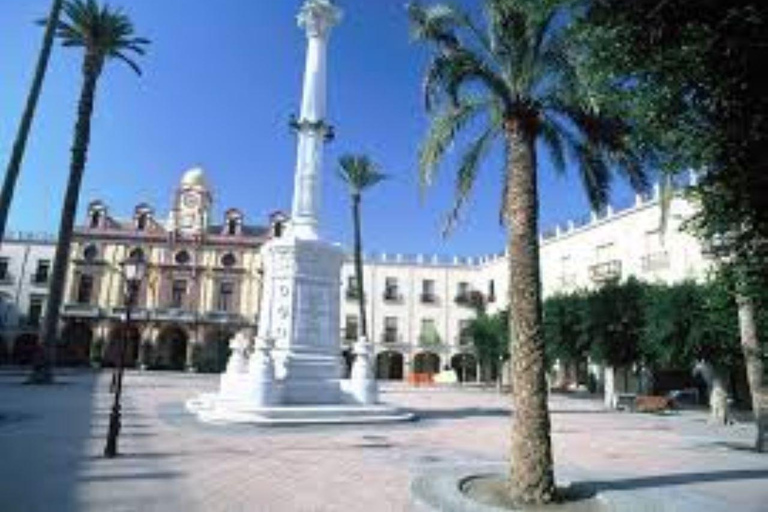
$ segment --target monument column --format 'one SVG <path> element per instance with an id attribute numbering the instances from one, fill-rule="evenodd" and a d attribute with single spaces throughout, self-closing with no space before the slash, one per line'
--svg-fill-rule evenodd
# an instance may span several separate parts
<path id="1" fill-rule="evenodd" d="M 300 118 L 292 124 L 298 133 L 297 166 L 295 171 L 294 194 L 292 208 L 292 234 L 296 239 L 313 240 L 318 239 L 318 217 L 320 205 L 320 174 L 322 165 L 323 145 L 332 135 L 332 129 L 325 121 L 326 112 L 327 48 L 331 30 L 341 20 L 341 11 L 329 0 L 308 0 L 302 8 L 298 17 L 298 23 L 305 31 L 308 40 Z"/>
<path id="2" fill-rule="evenodd" d="M 340 273 L 344 255 L 340 247 L 322 240 L 318 229 L 322 155 L 325 143 L 332 133 L 324 119 L 326 112 L 326 58 L 328 39 L 331 29 L 340 21 L 341 11 L 329 0 L 306 0 L 298 16 L 298 25 L 305 30 L 308 41 L 301 114 L 293 123 L 298 135 L 298 152 L 295 173 L 291 223 L 285 237 L 271 239 L 263 248 L 264 268 L 264 282 L 259 320 L 259 337 L 274 343 L 275 378 L 279 387 L 280 402 L 286 404 L 323 404 L 339 403 L 341 399 L 340 379 L 339 310 Z"/>

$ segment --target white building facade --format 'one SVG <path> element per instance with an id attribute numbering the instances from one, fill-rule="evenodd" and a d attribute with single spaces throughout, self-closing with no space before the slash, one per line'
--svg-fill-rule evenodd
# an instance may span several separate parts
<path id="1" fill-rule="evenodd" d="M 490 314 L 508 306 L 508 263 L 504 253 L 474 258 L 442 260 L 437 257 L 386 255 L 365 259 L 364 276 L 368 338 L 374 342 L 379 379 L 400 379 L 412 373 L 432 373 L 453 367 L 460 379 L 474 380 L 479 373 L 471 339 L 462 332 L 466 323 L 474 317 L 473 298 L 481 298 Z M 601 215 L 594 214 L 579 223 L 571 222 L 542 235 L 540 242 L 541 277 L 544 297 L 585 289 L 593 289 L 610 280 L 625 280 L 631 276 L 646 282 L 676 283 L 687 279 L 699 280 L 705 277 L 710 264 L 696 238 L 684 231 L 683 224 L 694 212 L 693 205 L 679 194 L 668 205 L 666 225 L 662 230 L 662 211 L 658 190 L 652 196 L 645 198 L 638 196 L 631 207 L 617 212 L 609 208 Z M 359 333 L 359 309 L 354 284 L 354 264 L 350 259 L 344 267 L 342 278 L 342 341 L 347 346 Z"/>
<path id="2" fill-rule="evenodd" d="M 201 170 L 192 170 L 183 177 L 166 221 L 155 217 L 152 207 L 141 203 L 130 218 L 114 219 L 105 204 L 95 200 L 89 207 L 85 223 L 76 229 L 62 314 L 62 338 L 76 337 L 81 357 L 94 359 L 92 342 L 98 340 L 103 357 L 108 360 L 121 333 L 118 323 L 123 307 L 119 266 L 133 252 L 142 252 L 149 264 L 149 280 L 140 296 L 138 330 L 131 335 L 130 362 L 148 361 L 150 366 L 177 369 L 199 367 L 194 358 L 215 359 L 213 369 L 226 362 L 227 340 L 240 328 L 256 329 L 260 310 L 263 267 L 262 245 L 271 238 L 280 236 L 287 219 L 278 212 L 265 227 L 246 225 L 241 210 L 228 209 L 221 224 L 211 221 L 212 196 Z M 400 380 L 415 374 L 434 374 L 452 367 L 460 380 L 476 380 L 480 374 L 472 340 L 463 331 L 476 312 L 474 305 L 481 300 L 491 314 L 507 307 L 508 265 L 503 252 L 495 255 L 466 258 L 440 258 L 433 256 L 382 255 L 365 258 L 364 279 L 368 338 L 373 344 L 378 378 Z M 632 207 L 619 211 L 608 209 L 601 215 L 594 214 L 581 222 L 570 222 L 542 235 L 540 248 L 543 296 L 597 287 L 608 280 L 624 280 L 633 276 L 643 281 L 669 283 L 704 278 L 710 265 L 696 239 L 681 228 L 694 207 L 679 194 L 669 204 L 666 229 L 661 230 L 661 210 L 658 191 L 650 198 L 637 197 Z M 53 239 L 25 235 L 6 240 L 0 253 L 0 361 L 28 363 L 33 352 L 55 247 Z M 352 257 L 347 258 L 340 275 L 340 337 L 342 351 L 350 364 L 350 347 L 362 332 Z"/>

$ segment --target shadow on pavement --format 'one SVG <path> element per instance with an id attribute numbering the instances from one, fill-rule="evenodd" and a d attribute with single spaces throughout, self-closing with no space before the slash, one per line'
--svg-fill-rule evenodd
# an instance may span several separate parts
<path id="1" fill-rule="evenodd" d="M 633 490 L 695 484 L 744 480 L 758 480 L 768 478 L 768 469 L 763 470 L 729 470 L 709 472 L 698 472 L 661 475 L 614 480 L 583 482 L 583 484 L 592 486 L 599 491 L 610 490 Z"/>

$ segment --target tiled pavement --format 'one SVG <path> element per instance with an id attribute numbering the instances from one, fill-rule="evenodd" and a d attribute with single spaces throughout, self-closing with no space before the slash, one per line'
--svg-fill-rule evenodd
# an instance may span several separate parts
<path id="1" fill-rule="evenodd" d="M 183 401 L 199 392 L 215 389 L 216 379 L 211 376 L 129 372 L 125 381 L 123 430 L 120 437 L 121 458 L 110 460 L 101 458 L 110 408 L 109 373 L 67 373 L 52 387 L 22 387 L 23 373 L 0 372 L 0 511 L 134 510 L 139 511 L 407 511 L 409 485 L 413 476 L 459 465 L 502 462 L 508 452 L 509 397 L 475 389 L 416 390 L 400 386 L 384 387 L 383 400 L 416 410 L 420 421 L 394 426 L 313 427 L 265 429 L 243 426 L 213 426 L 201 424 L 183 409 Z M 669 416 L 603 412 L 598 401 L 554 396 L 551 402 L 556 463 L 561 474 L 579 475 L 617 493 L 667 493 L 670 497 L 699 496 L 742 511 L 768 511 L 768 456 L 747 451 L 753 432 L 747 423 L 720 428 L 706 425 L 704 412 L 685 412 Z"/>

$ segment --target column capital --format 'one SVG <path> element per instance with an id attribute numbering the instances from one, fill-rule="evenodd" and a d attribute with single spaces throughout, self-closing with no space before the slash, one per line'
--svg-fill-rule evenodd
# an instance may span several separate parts
<path id="1" fill-rule="evenodd" d="M 330 0 L 307 0 L 303 6 L 297 18 L 299 26 L 305 29 L 309 38 L 326 38 L 330 30 L 341 21 L 342 15 L 342 11 Z"/>

